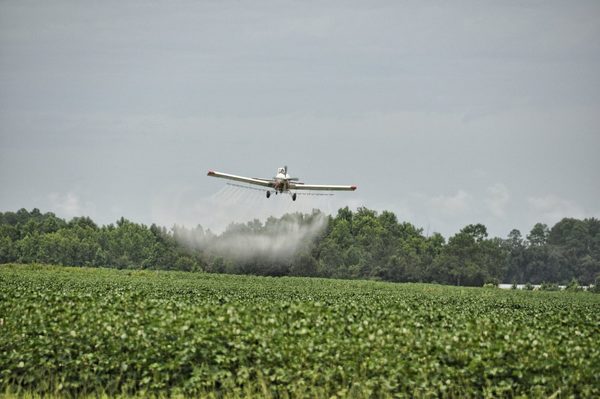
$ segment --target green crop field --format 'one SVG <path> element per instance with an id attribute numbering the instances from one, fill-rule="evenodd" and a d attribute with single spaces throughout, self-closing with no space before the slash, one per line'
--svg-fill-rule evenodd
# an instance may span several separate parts
<path id="1" fill-rule="evenodd" d="M 39 266 L 0 265 L 0 395 L 104 396 L 155 396 L 389 397 L 600 397 L 600 295 L 586 293 L 506 291 L 418 284 L 403 284 L 299 278 L 269 278 L 174 272 L 127 271 Z"/>

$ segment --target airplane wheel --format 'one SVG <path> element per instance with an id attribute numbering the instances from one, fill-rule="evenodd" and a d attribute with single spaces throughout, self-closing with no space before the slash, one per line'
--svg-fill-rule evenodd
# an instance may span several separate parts
<path id="1" fill-rule="evenodd" d="M 269 191 L 266 192 L 266 197 L 269 198 L 270 198 L 271 194 L 271 192 Z"/>
<path id="2" fill-rule="evenodd" d="M 296 193 L 293 193 L 292 196 L 292 200 L 295 201 L 296 199 Z"/>

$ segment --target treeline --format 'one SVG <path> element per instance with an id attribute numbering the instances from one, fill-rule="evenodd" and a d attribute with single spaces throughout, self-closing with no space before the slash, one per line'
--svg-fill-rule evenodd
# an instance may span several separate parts
<path id="1" fill-rule="evenodd" d="M 17 212 L 0 213 L 0 263 L 16 262 L 21 263 L 37 262 L 70 266 L 83 266 L 125 268 L 168 269 L 192 271 L 201 269 L 201 255 L 190 252 L 177 243 L 172 235 L 164 228 L 153 225 L 149 227 L 131 222 L 123 218 L 112 224 L 100 227 L 88 217 L 76 217 L 67 222 L 52 213 L 41 213 L 37 208 L 30 211 L 22 209 Z"/>
<path id="2" fill-rule="evenodd" d="M 600 278 L 600 220 L 593 218 L 581 220 L 566 217 L 551 228 L 538 222 L 525 237 L 517 230 L 512 230 L 506 239 L 488 237 L 487 228 L 481 224 L 468 225 L 447 240 L 438 233 L 428 236 L 410 223 L 400 222 L 392 212 L 385 211 L 381 213 L 365 208 L 354 211 L 344 207 L 334 216 L 327 216 L 315 210 L 312 214 L 289 214 L 279 218 L 270 218 L 263 223 L 257 220 L 243 224 L 233 224 L 218 236 L 200 226 L 192 229 L 176 226 L 169 230 L 155 225 L 147 226 L 131 222 L 122 218 L 113 225 L 99 226 L 88 217 L 78 217 L 68 221 L 38 210 L 0 213 L 0 263 L 16 262 L 25 263 L 37 262 L 77 266 L 96 266 L 120 268 L 166 269 L 244 274 L 316 276 L 339 278 L 363 278 L 402 282 L 432 282 L 457 285 L 480 286 L 487 282 L 550 283 L 566 284 L 575 280 L 584 285 L 593 284 Z"/>
<path id="3" fill-rule="evenodd" d="M 337 277 L 377 278 L 390 281 L 433 282 L 456 285 L 480 286 L 485 283 L 511 282 L 539 284 L 545 282 L 565 284 L 575 280 L 584 285 L 593 284 L 600 276 L 600 220 L 594 218 L 582 220 L 565 218 L 551 228 L 541 223 L 536 224 L 528 235 L 524 238 L 519 230 L 512 230 L 506 239 L 488 237 L 487 228 L 481 224 L 468 225 L 446 241 L 438 232 L 429 237 L 423 236 L 423 231 L 408 223 L 399 223 L 394 213 L 385 211 L 380 214 L 368 209 L 360 208 L 355 213 L 344 207 L 330 223 L 324 238 L 316 246 L 312 254 L 322 267 L 319 274 Z"/>

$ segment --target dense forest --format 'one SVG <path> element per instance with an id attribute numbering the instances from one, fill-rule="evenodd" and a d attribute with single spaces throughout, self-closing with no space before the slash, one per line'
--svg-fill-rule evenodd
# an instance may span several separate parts
<path id="1" fill-rule="evenodd" d="M 122 218 L 114 224 L 99 226 L 88 217 L 76 217 L 67 222 L 52 213 L 42 213 L 37 209 L 0 213 L 0 263 L 17 262 L 22 263 L 41 262 L 61 265 L 145 269 L 165 269 L 243 274 L 315 276 L 339 278 L 362 278 L 401 282 L 432 282 L 455 285 L 480 286 L 487 282 L 543 283 L 567 283 L 575 281 L 585 285 L 594 284 L 600 277 L 600 220 L 593 218 L 580 220 L 567 217 L 550 228 L 546 224 L 537 223 L 525 237 L 517 230 L 511 231 L 507 238 L 490 238 L 483 224 L 469 224 L 447 240 L 438 233 L 428 236 L 410 223 L 399 222 L 394 213 L 387 211 L 381 213 L 365 208 L 352 211 L 346 207 L 339 210 L 336 216 L 329 216 L 315 210 L 312 214 L 287 214 L 280 218 L 270 218 L 263 222 L 256 220 L 243 224 L 232 224 L 221 234 L 217 235 L 199 226 L 192 228 L 175 226 L 168 230 L 160 226 L 138 224 Z"/>

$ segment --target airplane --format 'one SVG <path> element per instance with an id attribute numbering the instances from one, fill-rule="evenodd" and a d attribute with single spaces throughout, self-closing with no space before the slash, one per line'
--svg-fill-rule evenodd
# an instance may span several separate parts
<path id="1" fill-rule="evenodd" d="M 297 193 L 291 190 L 337 191 L 354 191 L 358 187 L 355 185 L 313 185 L 300 182 L 298 178 L 292 177 L 287 173 L 287 166 L 278 168 L 276 176 L 271 179 L 256 178 L 252 178 L 218 172 L 209 169 L 207 175 L 209 176 L 227 179 L 264 187 L 267 187 L 266 192 L 266 197 L 270 198 L 272 191 L 276 194 L 281 193 L 287 193 L 291 194 L 292 200 L 295 201 Z"/>

